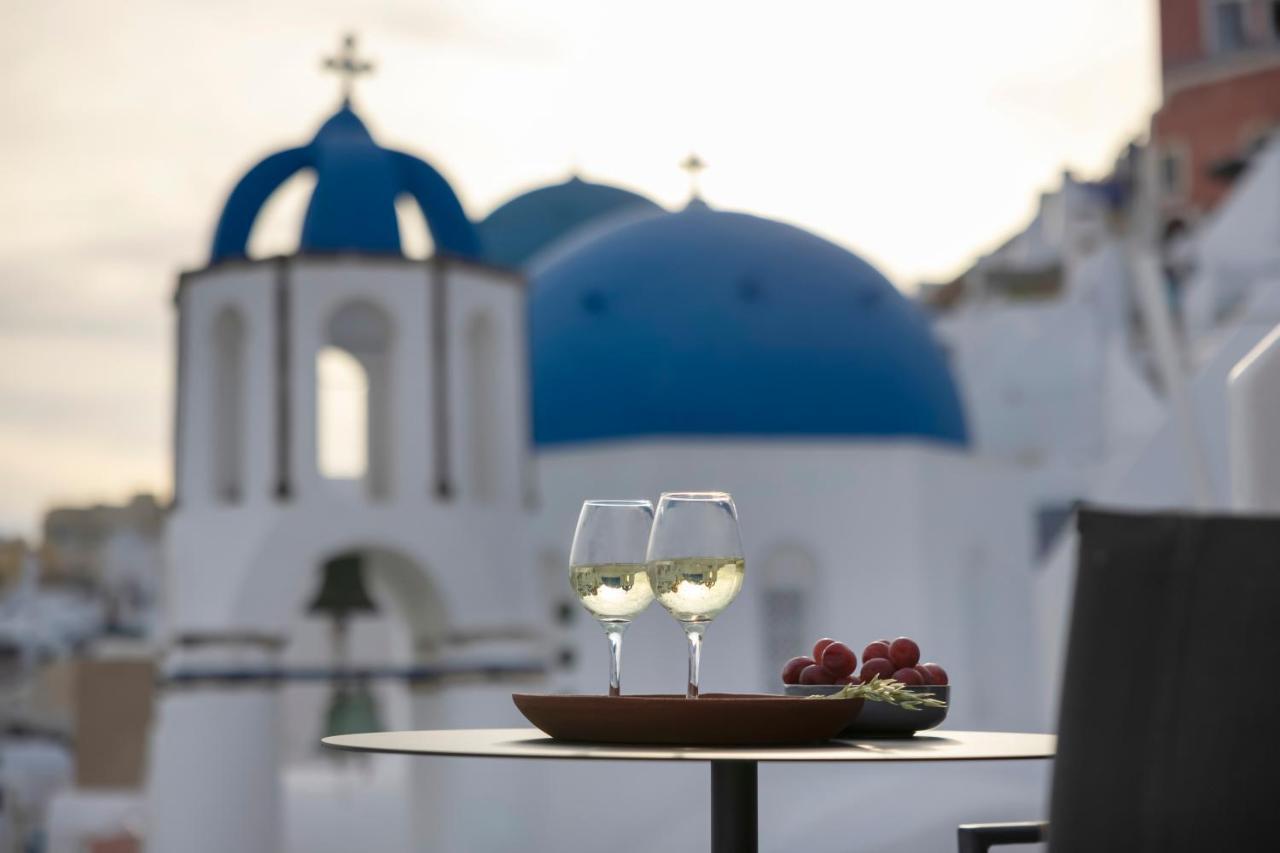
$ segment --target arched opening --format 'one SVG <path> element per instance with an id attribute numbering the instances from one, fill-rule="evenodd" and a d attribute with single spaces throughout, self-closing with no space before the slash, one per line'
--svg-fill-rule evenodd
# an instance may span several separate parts
<path id="1" fill-rule="evenodd" d="M 218 313 L 213 326 L 214 373 L 211 399 L 212 455 L 211 480 L 214 500 L 223 503 L 237 503 L 242 499 L 244 487 L 246 395 L 245 382 L 245 324 L 240 310 L 227 306 Z"/>
<path id="2" fill-rule="evenodd" d="M 329 830 L 345 840 L 334 847 L 356 848 L 373 833 L 389 849 L 414 849 L 414 827 L 423 811 L 436 822 L 442 819 L 429 802 L 425 805 L 417 798 L 443 784 L 438 769 L 407 764 L 391 756 L 353 756 L 320 747 L 320 736 L 354 731 L 438 728 L 448 725 L 448 708 L 441 700 L 443 685 L 424 673 L 437 663 L 448 634 L 445 603 L 425 564 L 395 547 L 354 544 L 322 552 L 309 563 L 294 596 L 281 663 L 286 676 L 281 684 L 278 723 L 282 777 L 286 790 L 304 788 L 319 820 L 328 814 L 344 814 L 371 789 L 379 792 L 379 809 L 335 822 Z"/>
<path id="3" fill-rule="evenodd" d="M 469 457 L 469 482 L 472 497 L 478 502 L 489 503 L 496 499 L 498 491 L 498 439 L 499 405 L 497 383 L 498 356 L 496 335 L 492 318 L 485 312 L 472 317 L 466 328 L 467 378 L 465 392 L 467 396 Z"/>
<path id="4" fill-rule="evenodd" d="M 291 629 L 283 659 L 288 671 L 325 673 L 325 677 L 290 679 L 285 695 L 286 712 L 292 720 L 305 721 L 304 730 L 290 735 L 286 754 L 299 761 L 316 754 L 316 735 L 333 734 L 365 716 L 383 727 L 411 727 L 407 671 L 437 659 L 447 634 L 446 609 L 438 589 L 421 565 L 399 552 L 377 547 L 353 547 L 330 554 L 316 564 L 299 619 Z"/>
<path id="5" fill-rule="evenodd" d="M 451 786 L 458 778 L 436 762 L 407 762 L 397 756 L 373 756 L 364 761 L 320 746 L 316 738 L 336 719 L 362 726 L 370 719 L 387 730 L 446 728 L 476 724 L 475 709 L 494 708 L 493 695 L 521 689 L 510 685 L 542 677 L 533 636 L 517 634 L 506 622 L 478 632 L 474 622 L 484 611 L 458 599 L 483 589 L 459 578 L 469 567 L 457 565 L 457 551 L 447 547 L 429 559 L 417 537 L 400 525 L 360 524 L 361 513 L 352 513 L 351 523 L 320 527 L 296 518 L 272 533 L 233 594 L 234 625 L 251 634 L 266 632 L 285 640 L 279 659 L 278 691 L 272 693 L 278 729 L 270 742 L 281 758 L 281 778 L 286 791 L 307 790 L 309 827 L 321 826 L 344 841 L 329 848 L 362 849 L 375 837 L 378 850 L 456 849 L 447 820 L 475 789 L 459 793 Z M 365 594 L 377 611 L 362 610 L 351 616 L 343 658 L 347 671 L 335 671 L 333 618 L 340 595 L 325 596 L 327 607 L 316 609 L 330 566 L 358 561 Z M 377 802 L 377 809 L 354 808 L 351 801 Z M 343 592 L 341 582 L 329 592 Z"/>
<path id="6" fill-rule="evenodd" d="M 314 192 L 317 180 L 315 172 L 309 168 L 304 168 L 293 175 L 270 195 L 257 217 L 250 233 L 247 249 L 248 256 L 252 258 L 264 258 L 280 255 L 291 255 L 298 251 L 301 228 L 309 202 Z"/>
<path id="7" fill-rule="evenodd" d="M 360 482 L 364 495 L 374 498 L 388 497 L 391 490 L 392 468 L 391 322 L 383 311 L 369 302 L 347 303 L 334 313 L 327 327 L 325 345 L 317 354 L 317 466 L 321 475 L 329 480 Z"/>
<path id="8" fill-rule="evenodd" d="M 776 663 L 804 653 L 812 639 L 813 590 L 817 579 L 817 564 L 808 550 L 799 544 L 788 543 L 773 548 L 766 557 L 761 575 L 763 625 L 760 633 L 764 643 L 765 683 L 770 685 L 777 680 Z"/>
<path id="9" fill-rule="evenodd" d="M 368 416 L 368 378 L 361 363 L 348 352 L 337 347 L 329 346 L 321 350 L 317 356 L 318 410 L 317 435 L 320 473 L 330 479 L 363 479 L 367 471 Z"/>
<path id="10" fill-rule="evenodd" d="M 397 197 L 395 206 L 401 244 L 403 254 L 410 259 L 421 260 L 431 257 L 434 251 L 434 243 L 431 237 L 428 223 L 417 200 L 410 195 L 403 194 Z"/>

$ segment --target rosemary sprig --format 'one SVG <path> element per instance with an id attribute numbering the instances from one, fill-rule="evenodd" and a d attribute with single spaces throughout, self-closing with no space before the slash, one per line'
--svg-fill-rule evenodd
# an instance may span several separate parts
<path id="1" fill-rule="evenodd" d="M 938 699 L 931 693 L 918 693 L 908 690 L 906 685 L 893 679 L 884 679 L 875 675 L 870 682 L 857 685 L 846 685 L 840 691 L 827 695 L 815 695 L 807 698 L 814 699 L 846 699 L 857 698 L 893 704 L 907 710 L 918 710 L 923 707 L 946 707 L 946 702 Z"/>

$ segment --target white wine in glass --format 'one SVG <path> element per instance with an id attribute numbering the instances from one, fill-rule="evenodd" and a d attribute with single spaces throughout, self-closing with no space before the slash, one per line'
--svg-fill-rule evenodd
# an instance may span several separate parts
<path id="1" fill-rule="evenodd" d="M 575 595 L 604 629 L 609 642 L 610 654 L 609 690 L 611 696 L 620 695 L 622 637 L 631 621 L 651 603 L 653 596 L 645 560 L 646 546 L 653 517 L 653 506 L 648 500 L 587 500 L 582 506 L 570 555 L 570 585 Z"/>
<path id="2" fill-rule="evenodd" d="M 736 598 L 744 583 L 745 565 L 739 530 L 736 507 L 731 496 L 723 492 L 663 493 L 660 499 L 647 550 L 649 578 L 655 597 L 684 627 L 689 647 L 687 698 L 696 698 L 699 694 L 701 642 L 708 624 Z"/>
<path id="3" fill-rule="evenodd" d="M 570 571 L 573 591 L 587 610 L 598 620 L 632 620 L 652 602 L 653 596 L 646 563 L 607 563 L 599 565 L 572 565 Z"/>
<path id="4" fill-rule="evenodd" d="M 655 560 L 650 566 L 650 583 L 661 604 L 680 622 L 709 622 L 733 601 L 742 587 L 746 560 L 741 557 L 683 557 Z"/>

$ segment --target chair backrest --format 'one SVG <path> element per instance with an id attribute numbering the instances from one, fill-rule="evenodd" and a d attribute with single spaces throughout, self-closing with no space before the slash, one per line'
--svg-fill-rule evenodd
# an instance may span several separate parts
<path id="1" fill-rule="evenodd" d="M 1050 822 L 1050 851 L 1072 853 L 1280 850 L 1280 582 L 1280 519 L 1172 514 L 1127 514 L 1086 509 L 1079 514 L 1079 563 L 1062 695 Z"/>

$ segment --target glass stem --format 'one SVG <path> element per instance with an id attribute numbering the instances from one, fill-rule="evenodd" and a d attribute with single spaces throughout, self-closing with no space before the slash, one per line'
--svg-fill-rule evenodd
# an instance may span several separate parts
<path id="1" fill-rule="evenodd" d="M 601 623 L 609 642 L 610 654 L 609 683 L 609 696 L 620 696 L 620 678 L 623 635 L 630 623 L 624 622 L 611 621 Z"/>
<path id="2" fill-rule="evenodd" d="M 698 698 L 699 694 L 700 660 L 702 641 L 706 628 L 706 623 L 685 623 L 685 630 L 689 646 L 688 683 L 686 697 L 692 699 Z"/>

